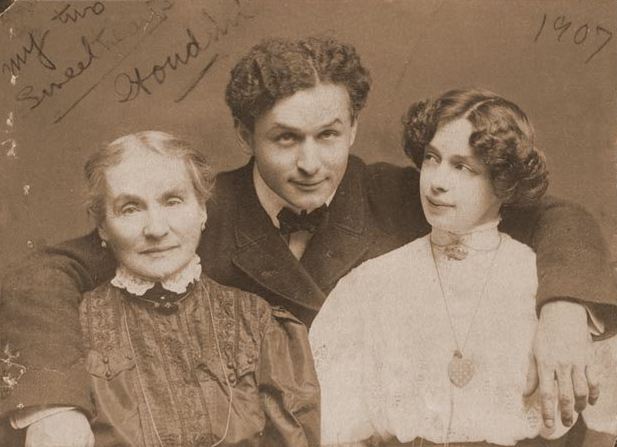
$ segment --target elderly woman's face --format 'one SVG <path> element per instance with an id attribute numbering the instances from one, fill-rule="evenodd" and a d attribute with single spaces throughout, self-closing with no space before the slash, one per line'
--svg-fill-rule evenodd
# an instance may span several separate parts
<path id="1" fill-rule="evenodd" d="M 200 239 L 202 226 L 206 220 L 205 204 L 199 203 L 185 162 L 181 159 L 172 158 L 139 148 L 125 155 L 120 163 L 106 170 L 105 219 L 99 226 L 99 235 L 107 241 L 114 253 L 118 262 L 140 277 L 155 281 L 162 280 L 179 271 L 192 259 Z"/>

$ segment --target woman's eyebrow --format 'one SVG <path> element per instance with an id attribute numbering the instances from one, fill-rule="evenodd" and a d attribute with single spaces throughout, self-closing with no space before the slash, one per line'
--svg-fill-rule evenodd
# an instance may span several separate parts
<path id="1" fill-rule="evenodd" d="M 180 186 L 169 189 L 163 194 L 164 199 L 172 196 L 184 195 L 186 192 L 187 188 L 183 186 Z"/>
<path id="2" fill-rule="evenodd" d="M 480 162 L 476 156 L 472 155 L 455 155 L 453 156 L 452 157 L 452 161 L 455 162 L 464 162 L 470 164 L 476 164 L 480 163 Z"/>
<path id="3" fill-rule="evenodd" d="M 113 200 L 113 204 L 116 205 L 120 203 L 127 202 L 140 202 L 141 198 L 135 195 L 127 193 L 123 193 L 118 196 Z"/>
<path id="4" fill-rule="evenodd" d="M 436 147 L 429 143 L 425 147 L 425 152 L 429 152 L 428 151 L 438 154 L 436 155 L 441 155 L 439 150 Z"/>

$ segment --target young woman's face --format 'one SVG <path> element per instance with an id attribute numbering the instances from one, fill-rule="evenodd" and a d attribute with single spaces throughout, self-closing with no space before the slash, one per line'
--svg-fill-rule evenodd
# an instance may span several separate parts
<path id="1" fill-rule="evenodd" d="M 494 189 L 488 175 L 488 170 L 482 161 L 475 156 L 469 144 L 469 139 L 473 130 L 471 123 L 466 119 L 461 118 L 440 126 L 426 149 L 420 176 L 420 188 L 422 204 L 426 218 L 433 227 L 457 233 L 467 233 L 482 224 L 498 218 L 502 202 L 495 194 Z"/>
<path id="2" fill-rule="evenodd" d="M 120 163 L 106 170 L 105 220 L 99 227 L 99 233 L 113 251 L 118 262 L 140 277 L 154 281 L 162 280 L 179 271 L 188 264 L 194 255 L 200 239 L 202 226 L 206 219 L 205 204 L 199 203 L 185 163 L 182 159 L 171 158 L 140 148 L 125 155 Z"/>

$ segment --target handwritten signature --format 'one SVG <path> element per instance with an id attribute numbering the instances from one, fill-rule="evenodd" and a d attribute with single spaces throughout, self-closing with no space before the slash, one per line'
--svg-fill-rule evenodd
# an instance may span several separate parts
<path id="1" fill-rule="evenodd" d="M 611 31 L 600 25 L 595 25 L 595 42 L 597 47 L 586 59 L 584 63 L 588 63 L 607 46 L 614 34 Z M 561 42 L 561 40 L 574 23 L 564 15 L 558 15 L 552 22 L 552 30 L 555 34 L 557 41 Z M 586 22 L 576 28 L 571 37 L 572 43 L 578 46 L 585 44 L 589 35 L 591 28 Z M 539 28 L 533 41 L 537 43 L 544 30 L 549 16 L 545 13 Z"/>
<path id="2" fill-rule="evenodd" d="M 88 41 L 93 45 L 98 44 L 102 46 L 104 50 L 109 51 L 125 40 L 143 31 L 143 34 L 125 54 L 121 54 L 121 58 L 106 71 L 102 76 L 80 95 L 61 113 L 54 119 L 53 123 L 56 124 L 63 120 L 74 109 L 111 73 L 132 53 L 139 47 L 141 43 L 146 37 L 154 32 L 168 17 L 166 12 L 174 6 L 174 0 L 147 0 L 146 5 L 150 13 L 148 17 L 141 19 L 131 21 L 129 30 L 124 29 L 124 33 L 117 34 L 118 27 L 112 28 L 109 33 L 106 27 L 101 28 L 94 39 Z"/>
<path id="3" fill-rule="evenodd" d="M 160 10 L 153 7 L 154 0 L 149 0 L 145 3 L 148 5 L 150 14 L 143 18 L 132 20 L 127 26 L 109 28 L 105 28 L 102 34 L 99 32 L 99 38 L 95 41 L 102 45 L 106 50 L 110 50 L 130 38 L 141 33 L 152 34 L 168 17 L 165 12 L 173 7 L 173 2 L 167 0 L 161 5 Z"/>
<path id="4" fill-rule="evenodd" d="M 227 35 L 231 28 L 239 26 L 242 20 L 249 20 L 255 17 L 242 11 L 240 1 L 235 1 L 237 9 L 235 15 L 229 20 L 221 24 L 203 8 L 202 13 L 215 28 L 210 27 L 207 32 L 208 37 L 205 41 L 200 42 L 191 28 L 185 28 L 188 39 L 183 49 L 168 55 L 160 63 L 152 65 L 145 73 L 138 67 L 134 67 L 130 71 L 120 73 L 116 76 L 114 84 L 115 90 L 119 98 L 119 102 L 123 103 L 135 100 L 142 92 L 151 96 L 153 87 L 164 84 L 168 77 L 168 73 L 188 65 L 223 36 Z M 177 99 L 176 103 L 182 101 L 197 85 L 214 64 L 219 55 L 215 53 L 200 72 L 197 77 Z"/>
<path id="5" fill-rule="evenodd" d="M 38 39 L 31 31 L 29 34 L 29 42 L 22 47 L 9 61 L 2 64 L 2 73 L 9 73 L 13 76 L 17 76 L 28 61 L 31 54 L 34 54 L 41 65 L 47 69 L 52 70 L 56 69 L 55 63 L 48 57 L 44 51 L 45 41 L 50 31 L 51 30 L 46 30 Z"/>
<path id="6" fill-rule="evenodd" d="M 79 9 L 75 7 L 71 10 L 71 5 L 70 3 L 64 6 L 59 12 L 55 11 L 56 13 L 51 19 L 52 21 L 57 20 L 64 24 L 69 22 L 74 23 L 83 18 L 87 16 L 89 11 L 94 15 L 98 15 L 102 14 L 105 10 L 105 6 L 102 1 L 97 1 L 91 5 L 86 6 Z"/>
<path id="7" fill-rule="evenodd" d="M 98 34 L 86 33 L 79 38 L 77 61 L 59 69 L 45 51 L 45 41 L 50 31 L 29 35 L 29 39 L 11 59 L 4 62 L 2 70 L 12 75 L 18 74 L 25 64 L 37 59 L 41 65 L 57 74 L 52 80 L 45 80 L 43 86 L 26 85 L 15 95 L 16 101 L 24 104 L 31 110 L 37 109 L 51 98 L 61 95 L 75 79 L 82 77 L 96 65 L 95 61 L 124 41 L 138 34 L 144 35 L 122 55 L 118 62 L 105 71 L 102 77 L 89 86 L 53 123 L 59 122 L 99 85 L 103 78 L 114 72 L 121 62 L 142 44 L 146 36 L 158 28 L 167 18 L 166 11 L 172 8 L 174 0 L 147 0 L 146 4 L 151 14 L 128 28 L 112 28 L 102 27 L 97 30 Z M 180 48 L 163 56 L 159 62 L 146 69 L 136 67 L 115 76 L 114 86 L 119 102 L 133 101 L 142 94 L 151 95 L 156 87 L 161 85 L 170 79 L 173 72 L 196 63 L 197 59 L 204 59 L 202 68 L 198 70 L 190 85 L 186 86 L 174 101 L 181 102 L 193 90 L 220 58 L 219 53 L 212 51 L 212 45 L 230 32 L 231 28 L 238 27 L 243 20 L 249 20 L 256 17 L 247 13 L 243 5 L 250 0 L 234 0 L 235 10 L 231 17 L 225 20 L 219 20 L 204 8 L 198 10 L 208 23 L 203 28 L 189 27 L 184 28 L 185 39 Z M 51 20 L 57 20 L 63 23 L 75 22 L 89 14 L 100 15 L 106 7 L 95 2 L 79 9 L 68 4 L 55 12 Z M 207 51 L 211 53 L 206 59 L 203 54 Z"/>
<path id="8" fill-rule="evenodd" d="M 30 110 L 35 109 L 41 105 L 45 99 L 53 96 L 56 91 L 60 90 L 73 80 L 81 76 L 92 64 L 97 57 L 92 49 L 91 44 L 85 36 L 81 36 L 81 41 L 82 47 L 85 53 L 85 61 L 80 61 L 74 66 L 67 67 L 64 72 L 64 79 L 57 82 L 51 82 L 47 87 L 36 93 L 33 85 L 28 85 L 21 89 L 15 98 L 21 102 L 26 101 L 30 101 Z"/>
<path id="9" fill-rule="evenodd" d="M 242 5 L 240 0 L 235 0 L 236 12 L 234 16 L 227 22 L 221 23 L 209 12 L 204 8 L 200 9 L 202 14 L 214 27 L 214 29 L 208 31 L 210 41 L 213 42 L 218 41 L 223 36 L 227 35 L 231 28 L 234 28 L 239 26 L 242 20 L 253 20 L 257 15 L 251 15 L 242 10 L 243 5 Z"/>
<path id="10" fill-rule="evenodd" d="M 132 76 L 128 73 L 124 72 L 117 75 L 115 81 L 115 87 L 116 91 L 121 97 L 120 102 L 127 102 L 136 99 L 142 91 L 150 96 L 152 88 L 148 86 L 148 81 L 153 79 L 160 85 L 164 83 L 167 77 L 168 69 L 175 71 L 181 66 L 186 65 L 193 59 L 197 58 L 201 52 L 208 48 L 199 43 L 190 28 L 186 28 L 186 32 L 189 39 L 185 46 L 183 53 L 175 52 L 173 55 L 167 56 L 163 63 L 153 65 L 147 74 L 142 74 L 139 68 L 135 67 L 133 70 Z"/>

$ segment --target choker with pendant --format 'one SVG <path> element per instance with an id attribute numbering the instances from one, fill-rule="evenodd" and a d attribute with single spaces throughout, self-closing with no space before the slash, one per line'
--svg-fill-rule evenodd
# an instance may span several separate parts
<path id="1" fill-rule="evenodd" d="M 431 245 L 433 249 L 446 256 L 447 260 L 462 260 L 472 254 L 484 252 L 489 252 L 494 250 L 500 245 L 500 236 L 498 228 L 500 220 L 498 219 L 481 225 L 466 233 L 457 233 L 433 227 L 430 237 Z"/>

